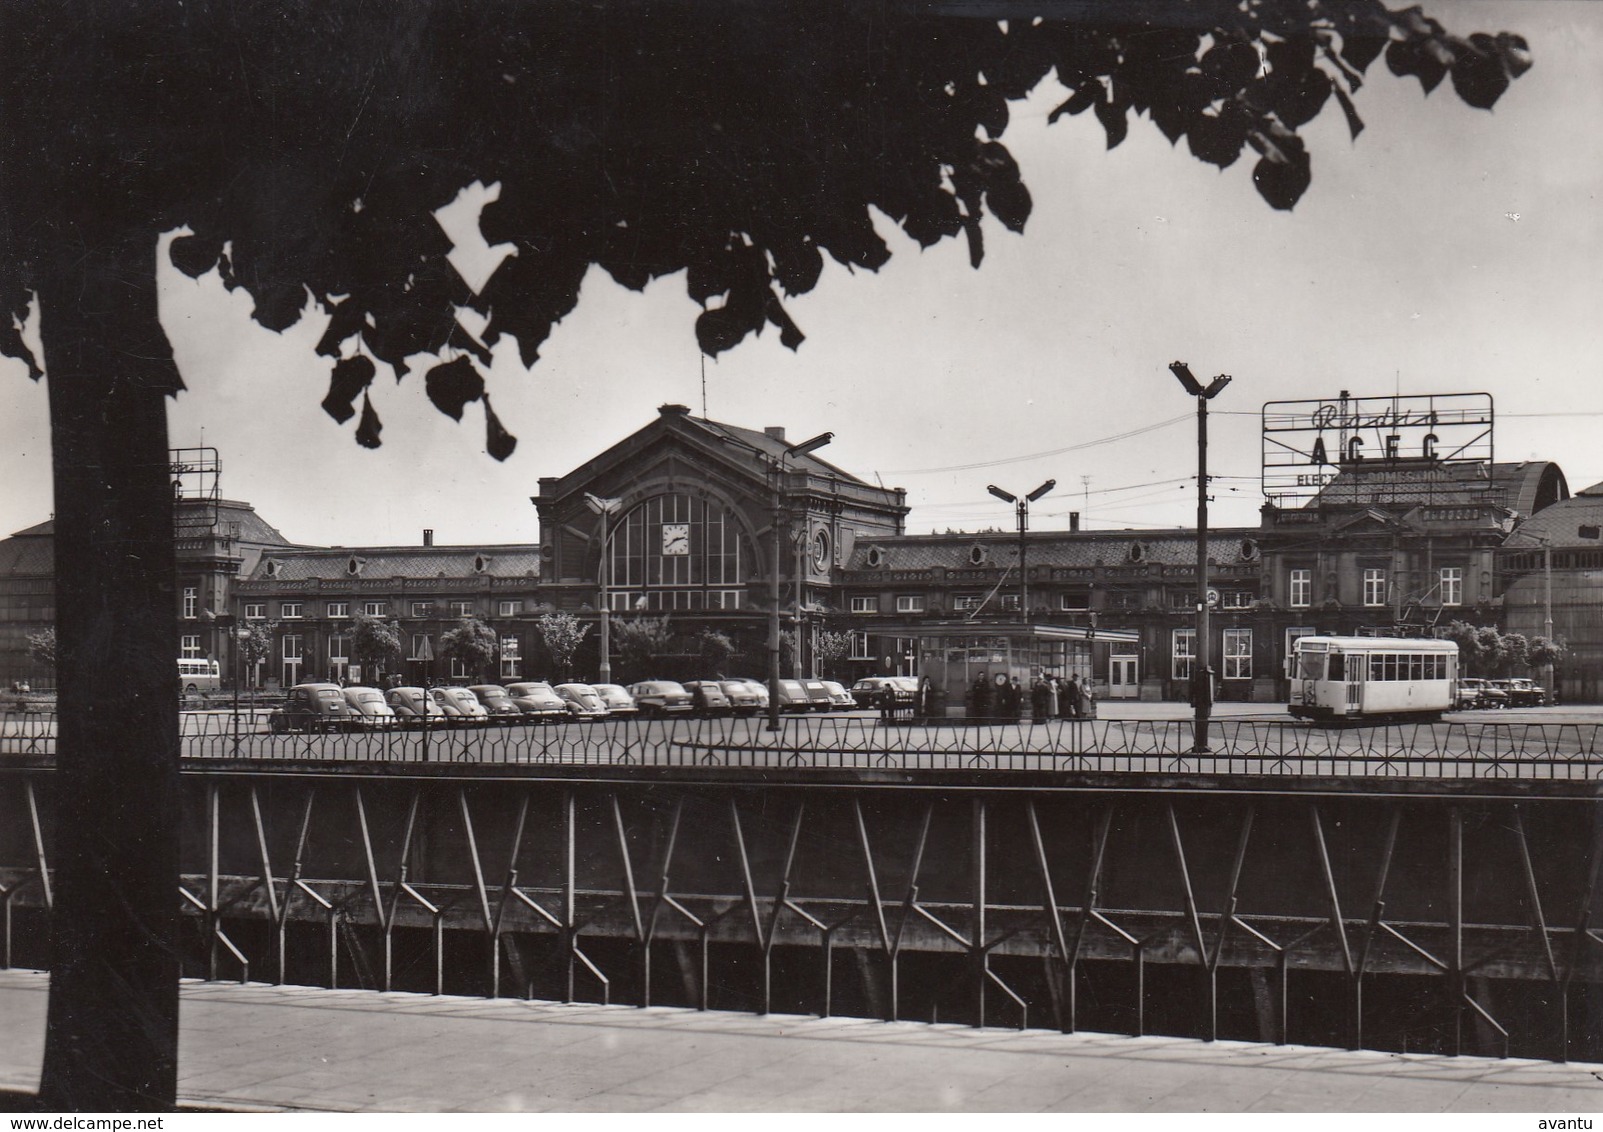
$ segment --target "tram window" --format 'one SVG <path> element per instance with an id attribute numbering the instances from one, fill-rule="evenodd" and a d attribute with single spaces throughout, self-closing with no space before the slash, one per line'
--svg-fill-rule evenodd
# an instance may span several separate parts
<path id="1" fill-rule="evenodd" d="M 1345 659 L 1344 654 L 1337 653 L 1329 655 L 1328 679 L 1335 681 L 1345 680 L 1344 670 L 1345 666 Z"/>
<path id="2" fill-rule="evenodd" d="M 1377 654 L 1369 656 L 1369 679 L 1372 681 L 1378 681 L 1383 679 L 1384 671 L 1384 662 L 1381 655 Z"/>
<path id="3" fill-rule="evenodd" d="M 1299 669 L 1299 678 L 1307 680 L 1320 680 L 1323 667 L 1324 654 L 1299 650 L 1297 654 L 1300 662 Z"/>

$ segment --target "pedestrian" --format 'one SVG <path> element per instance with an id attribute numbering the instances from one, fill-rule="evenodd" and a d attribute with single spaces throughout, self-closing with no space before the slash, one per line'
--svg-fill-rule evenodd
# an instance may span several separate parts
<path id="1" fill-rule="evenodd" d="M 1048 676 L 1045 682 L 1046 686 L 1045 693 L 1045 710 L 1043 714 L 1047 718 L 1056 718 L 1059 714 L 1060 690 L 1058 677 L 1054 674 Z"/>
<path id="2" fill-rule="evenodd" d="M 1015 720 L 1021 719 L 1024 702 L 1024 692 L 1018 677 L 1014 676 L 1011 680 L 1009 687 L 1009 717 Z"/>
<path id="3" fill-rule="evenodd" d="M 991 685 L 983 669 L 978 675 L 970 690 L 969 715 L 974 718 L 987 718 L 990 713 L 990 705 Z"/>
<path id="4" fill-rule="evenodd" d="M 1090 678 L 1088 677 L 1080 683 L 1077 711 L 1080 718 L 1087 719 L 1096 719 L 1096 701 L 1092 691 Z"/>
<path id="5" fill-rule="evenodd" d="M 1048 682 L 1044 674 L 1037 673 L 1032 683 L 1031 694 L 1031 711 L 1032 723 L 1038 724 L 1044 721 L 1047 716 Z"/>
<path id="6" fill-rule="evenodd" d="M 928 676 L 922 676 L 919 682 L 915 705 L 918 717 L 926 720 L 933 715 L 933 686 Z"/>
<path id="7" fill-rule="evenodd" d="M 997 673 L 993 680 L 992 710 L 995 717 L 1006 718 L 1012 714 L 1013 706 L 1011 699 L 1013 686 L 1005 673 Z"/>
<path id="8" fill-rule="evenodd" d="M 1078 717 L 1079 695 L 1079 688 L 1076 674 L 1071 673 L 1063 690 L 1060 695 L 1060 718 L 1071 719 Z"/>
<path id="9" fill-rule="evenodd" d="M 894 722 L 896 707 L 896 696 L 895 689 L 888 680 L 881 685 L 879 693 L 879 704 L 881 711 L 881 721 L 885 723 Z"/>

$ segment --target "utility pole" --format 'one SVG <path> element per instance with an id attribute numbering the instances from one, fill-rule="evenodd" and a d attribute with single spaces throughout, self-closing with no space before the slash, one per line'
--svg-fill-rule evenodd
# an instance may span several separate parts
<path id="1" fill-rule="evenodd" d="M 1186 362 L 1175 361 L 1168 367 L 1185 389 L 1196 400 L 1198 464 L 1197 483 L 1197 622 L 1193 682 L 1194 732 L 1193 753 L 1209 753 L 1208 729 L 1213 699 L 1213 670 L 1211 664 L 1209 612 L 1208 541 L 1207 404 L 1233 379 L 1228 375 L 1218 375 L 1205 388 L 1192 374 Z"/>

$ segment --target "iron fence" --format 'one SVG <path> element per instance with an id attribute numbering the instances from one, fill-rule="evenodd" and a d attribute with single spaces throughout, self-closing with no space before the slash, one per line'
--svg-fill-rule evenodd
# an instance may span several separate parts
<path id="1" fill-rule="evenodd" d="M 553 765 L 917 771 L 1012 771 L 1369 778 L 1490 779 L 1595 781 L 1603 777 L 1603 722 L 1443 722 L 1334 728 L 1260 718 L 1212 720 L 1208 752 L 1194 752 L 1191 720 L 1097 720 L 888 722 L 862 715 L 788 717 L 773 731 L 763 718 L 624 719 L 504 726 L 271 733 L 266 712 L 211 712 L 182 714 L 181 739 L 184 759 L 346 764 L 405 763 L 476 764 L 511 768 Z M 44 712 L 0 713 L 0 756 L 47 759 L 55 754 L 55 716 Z"/>

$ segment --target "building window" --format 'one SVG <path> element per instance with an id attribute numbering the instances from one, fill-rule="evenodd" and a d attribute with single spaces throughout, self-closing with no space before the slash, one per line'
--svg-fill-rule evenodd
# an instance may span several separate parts
<path id="1" fill-rule="evenodd" d="M 298 632 L 282 636 L 281 653 L 281 683 L 287 687 L 300 683 L 300 673 L 302 665 L 303 638 Z"/>
<path id="2" fill-rule="evenodd" d="M 514 636 L 502 637 L 500 643 L 500 674 L 503 680 L 516 680 L 520 673 L 520 642 L 518 637 Z M 509 604 L 515 604 L 503 602 L 503 606 Z M 516 603 L 521 608 L 521 601 Z"/>
<path id="3" fill-rule="evenodd" d="M 982 608 L 985 601 L 985 594 L 960 593 L 951 595 L 951 608 L 953 612 L 971 612 Z"/>
<path id="4" fill-rule="evenodd" d="M 199 659 L 203 657 L 199 635 L 181 635 L 180 640 L 180 659 Z"/>
<path id="5" fill-rule="evenodd" d="M 858 614 L 868 614 L 877 613 L 879 608 L 879 599 L 877 595 L 869 595 L 865 596 L 851 596 L 850 601 L 850 612 Z"/>
<path id="6" fill-rule="evenodd" d="M 745 584 L 755 558 L 736 515 L 717 500 L 684 493 L 657 495 L 638 504 L 609 529 L 608 548 L 608 591 L 626 591 L 646 599 L 646 608 L 654 611 L 740 608 L 744 602 Z"/>
<path id="7" fill-rule="evenodd" d="M 336 633 L 329 636 L 329 666 L 330 678 L 336 682 L 343 681 L 349 673 L 350 634 Z M 375 674 L 364 674 L 366 678 L 372 679 Z"/>
<path id="8" fill-rule="evenodd" d="M 1252 675 L 1252 630 L 1227 628 L 1223 632 L 1223 679 L 1250 679 Z"/>
<path id="9" fill-rule="evenodd" d="M 1311 604 L 1311 593 L 1312 571 L 1306 568 L 1290 569 L 1289 576 L 1289 584 L 1288 605 L 1292 608 L 1308 608 Z"/>
<path id="10" fill-rule="evenodd" d="M 244 606 L 244 616 L 247 620 L 254 619 L 266 619 L 266 603 L 246 603 Z"/>
<path id="11" fill-rule="evenodd" d="M 1372 568 L 1364 569 L 1363 576 L 1363 605 L 1367 607 L 1380 607 L 1386 604 L 1386 572 L 1384 568 Z"/>
<path id="12" fill-rule="evenodd" d="M 1009 593 L 1001 595 L 1001 608 L 1005 611 L 1017 612 L 1020 607 L 1019 601 L 1021 596 L 1017 593 Z"/>
<path id="13" fill-rule="evenodd" d="M 923 595 L 898 595 L 896 599 L 896 613 L 921 613 L 925 611 L 925 599 Z"/>
<path id="14" fill-rule="evenodd" d="M 1257 595 L 1249 591 L 1227 591 L 1222 594 L 1222 606 L 1226 609 L 1249 609 L 1253 604 Z"/>
<path id="15" fill-rule="evenodd" d="M 182 592 L 182 618 L 187 619 L 196 619 L 198 612 L 198 588 L 194 586 L 184 586 Z"/>
<path id="16" fill-rule="evenodd" d="M 1196 630 L 1188 628 L 1172 630 L 1173 678 L 1178 681 L 1188 681 L 1192 678 L 1195 653 Z"/>
<path id="17" fill-rule="evenodd" d="M 1445 567 L 1440 569 L 1441 605 L 1446 606 L 1458 606 L 1462 604 L 1463 596 L 1463 569 L 1459 567 Z"/>
<path id="18" fill-rule="evenodd" d="M 523 600 L 503 600 L 499 602 L 498 609 L 499 617 L 509 617 L 521 615 L 523 611 Z"/>
<path id="19" fill-rule="evenodd" d="M 410 603 L 410 616 L 413 618 L 424 618 L 430 616 L 432 608 L 432 603 L 424 601 L 414 601 Z"/>
<path id="20" fill-rule="evenodd" d="M 854 660 L 868 660 L 873 658 L 870 649 L 869 634 L 865 631 L 850 631 L 850 658 Z"/>
<path id="21" fill-rule="evenodd" d="M 459 618 L 465 618 L 473 616 L 474 608 L 472 601 L 451 601 L 449 604 L 451 616 Z"/>
<path id="22" fill-rule="evenodd" d="M 339 619 L 348 619 L 350 615 L 349 608 L 349 602 L 329 602 L 327 606 L 327 617 L 332 620 Z"/>
<path id="23" fill-rule="evenodd" d="M 301 602 L 283 602 L 280 607 L 282 619 L 301 619 L 303 606 Z"/>
<path id="24" fill-rule="evenodd" d="M 453 656 L 450 661 L 450 677 L 456 680 L 460 680 L 468 678 L 469 674 L 465 664 L 460 658 Z"/>
<path id="25" fill-rule="evenodd" d="M 1084 611 L 1089 609 L 1090 603 L 1089 594 L 1085 592 L 1065 592 L 1060 595 L 1060 609 L 1064 611 Z"/>
<path id="26" fill-rule="evenodd" d="M 384 601 L 365 601 L 362 605 L 362 612 L 365 616 L 374 617 L 381 617 L 387 615 L 388 611 L 388 602 Z"/>
<path id="27" fill-rule="evenodd" d="M 426 654 L 432 658 L 432 649 L 430 643 L 430 638 L 428 634 L 412 634 L 410 638 L 410 647 L 409 660 L 422 660 Z"/>

